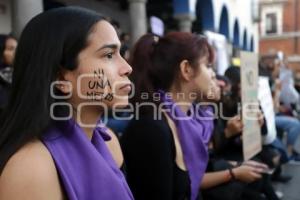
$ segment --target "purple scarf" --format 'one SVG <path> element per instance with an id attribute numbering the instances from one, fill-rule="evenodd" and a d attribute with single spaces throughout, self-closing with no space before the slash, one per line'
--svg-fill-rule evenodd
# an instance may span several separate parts
<path id="1" fill-rule="evenodd" d="M 196 105 L 193 105 L 190 110 L 192 114 L 191 118 L 187 114 L 183 113 L 179 106 L 174 103 L 170 97 L 166 95 L 166 93 L 160 90 L 159 93 L 161 94 L 162 100 L 161 102 L 164 104 L 164 108 L 168 115 L 174 122 L 178 131 L 178 135 L 184 157 L 184 161 L 186 165 L 191 183 L 191 200 L 195 200 L 199 193 L 201 181 L 204 174 L 206 170 L 208 159 L 208 144 L 210 140 L 212 134 L 213 128 L 213 116 L 211 107 L 207 107 L 206 109 L 200 109 L 196 110 Z M 186 120 L 182 120 L 182 118 L 190 118 Z M 200 119 L 205 118 L 207 119 Z"/>
<path id="2" fill-rule="evenodd" d="M 79 125 L 72 119 L 67 121 L 66 121 L 57 122 L 50 128 L 49 128 L 42 140 L 51 154 L 55 162 L 56 167 L 61 179 L 62 184 L 67 196 L 71 200 L 97 200 L 101 199 L 110 200 L 132 200 L 133 198 L 132 194 L 127 184 L 123 174 L 117 166 L 104 141 L 110 140 L 110 136 L 106 132 L 106 128 L 98 125 L 94 130 L 92 140 L 89 140 Z"/>

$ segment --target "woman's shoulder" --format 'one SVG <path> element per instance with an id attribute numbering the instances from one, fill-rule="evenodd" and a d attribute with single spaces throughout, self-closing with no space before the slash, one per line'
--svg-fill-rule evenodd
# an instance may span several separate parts
<path id="1" fill-rule="evenodd" d="M 62 199 L 62 191 L 60 186 L 59 179 L 55 166 L 54 162 L 49 152 L 42 142 L 38 140 L 36 140 L 26 144 L 13 155 L 7 162 L 5 167 L 2 172 L 0 179 L 0 199 L 33 199 L 31 200 L 40 199 Z"/>
<path id="2" fill-rule="evenodd" d="M 140 134 L 141 132 L 145 135 L 150 134 L 152 138 L 154 135 L 161 136 L 165 136 L 170 134 L 161 134 L 164 133 L 170 133 L 170 128 L 165 117 L 164 116 L 160 117 L 154 117 L 151 115 L 142 115 L 137 118 L 131 120 L 126 130 L 125 131 L 125 135 L 130 134 L 136 133 Z"/>
<path id="3" fill-rule="evenodd" d="M 134 116 L 134 117 L 129 123 L 129 125 L 134 126 L 142 126 L 146 128 L 144 129 L 148 129 L 150 127 L 157 127 L 165 129 L 169 127 L 167 121 L 166 117 L 162 114 L 161 115 L 157 114 L 155 116 L 152 112 L 152 114 L 143 114 Z"/>
<path id="4" fill-rule="evenodd" d="M 133 119 L 129 124 L 121 138 L 121 144 L 123 149 L 132 148 L 148 148 L 148 146 L 159 147 L 164 148 L 168 148 L 172 147 L 174 142 L 172 137 L 172 133 L 170 128 L 165 118 L 157 119 L 147 116 L 143 116 L 137 119 Z"/>

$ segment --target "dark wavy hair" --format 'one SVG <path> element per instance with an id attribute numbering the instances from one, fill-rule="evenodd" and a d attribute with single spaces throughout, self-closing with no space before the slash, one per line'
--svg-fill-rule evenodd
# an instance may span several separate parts
<path id="1" fill-rule="evenodd" d="M 141 37 L 136 44 L 131 55 L 129 62 L 133 69 L 133 73 L 131 75 L 131 79 L 135 86 L 135 97 L 130 100 L 134 103 L 138 102 L 140 103 L 146 101 L 141 98 L 143 92 L 147 92 L 151 98 L 153 93 L 160 89 L 168 91 L 172 85 L 177 80 L 180 69 L 180 63 L 184 60 L 188 60 L 192 67 L 197 68 L 199 59 L 207 56 L 210 63 L 212 63 L 214 59 L 214 53 L 212 48 L 208 43 L 207 39 L 203 36 L 185 32 L 171 32 L 163 37 L 159 37 L 152 34 L 147 34 Z M 153 99 L 149 101 L 155 102 L 155 100 Z"/>
<path id="2" fill-rule="evenodd" d="M 50 115 L 50 106 L 55 100 L 50 95 L 50 86 L 52 82 L 56 80 L 58 74 L 61 69 L 72 70 L 76 69 L 78 55 L 87 45 L 87 39 L 95 24 L 104 18 L 95 12 L 77 7 L 65 7 L 48 11 L 40 14 L 33 18 L 26 26 L 21 35 L 15 57 L 12 90 L 8 105 L 5 110 L 1 120 L 0 131 L 0 170 L 1 174 L 6 163 L 11 156 L 26 143 L 34 139 L 39 139 L 51 122 Z"/>

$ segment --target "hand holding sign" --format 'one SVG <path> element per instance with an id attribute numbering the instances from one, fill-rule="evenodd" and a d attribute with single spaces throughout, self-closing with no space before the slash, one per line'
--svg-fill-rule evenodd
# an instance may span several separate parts
<path id="1" fill-rule="evenodd" d="M 225 135 L 228 139 L 229 138 L 236 135 L 241 134 L 243 129 L 243 124 L 240 118 L 240 116 L 236 115 L 238 116 L 235 116 L 228 120 L 227 123 L 226 127 L 224 131 L 225 131 Z"/>

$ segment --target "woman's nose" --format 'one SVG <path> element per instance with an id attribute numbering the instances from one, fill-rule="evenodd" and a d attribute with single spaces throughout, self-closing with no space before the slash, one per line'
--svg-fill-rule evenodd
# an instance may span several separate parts
<path id="1" fill-rule="evenodd" d="M 122 58 L 122 61 L 121 66 L 122 64 L 120 73 L 122 77 L 123 76 L 126 75 L 124 76 L 129 76 L 132 72 L 132 67 L 128 64 L 126 60 Z"/>

